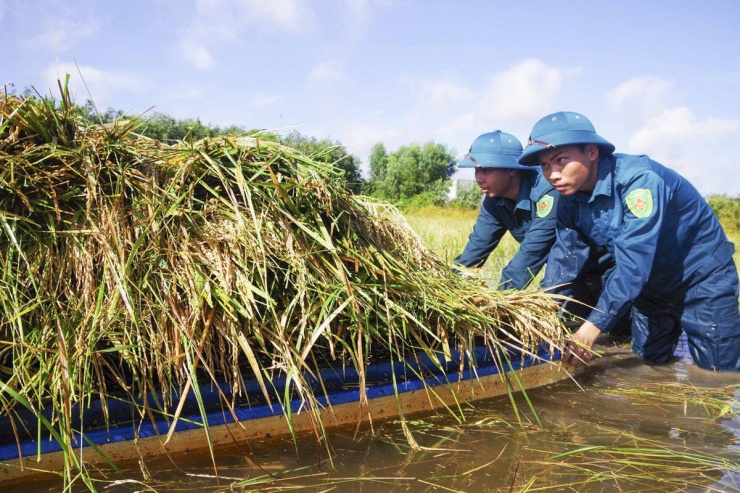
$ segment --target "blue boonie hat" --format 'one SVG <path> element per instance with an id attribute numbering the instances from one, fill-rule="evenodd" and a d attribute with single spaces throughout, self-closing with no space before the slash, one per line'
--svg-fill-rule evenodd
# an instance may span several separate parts
<path id="1" fill-rule="evenodd" d="M 522 151 L 522 146 L 519 140 L 513 135 L 497 130 L 492 132 L 483 134 L 476 138 L 472 144 L 468 153 L 458 164 L 458 168 L 494 168 L 517 169 L 525 170 L 529 168 L 520 165 L 517 161 Z"/>
<path id="2" fill-rule="evenodd" d="M 557 112 L 540 119 L 534 126 L 530 135 L 528 143 L 518 160 L 519 163 L 528 166 L 537 165 L 537 154 L 541 151 L 546 149 L 575 144 L 595 144 L 607 154 L 613 153 L 615 148 L 612 144 L 597 134 L 593 125 L 588 118 L 578 113 L 572 112 Z"/>

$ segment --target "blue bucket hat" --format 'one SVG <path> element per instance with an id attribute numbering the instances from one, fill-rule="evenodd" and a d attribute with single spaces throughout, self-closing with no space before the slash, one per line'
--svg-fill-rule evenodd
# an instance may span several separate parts
<path id="1" fill-rule="evenodd" d="M 518 160 L 519 163 L 528 166 L 533 166 L 537 164 L 537 154 L 541 151 L 546 149 L 575 144 L 597 144 L 604 154 L 610 154 L 614 152 L 615 148 L 612 144 L 597 134 L 593 125 L 588 118 L 578 113 L 572 112 L 557 112 L 540 119 L 533 127 L 528 143 Z"/>
<path id="2" fill-rule="evenodd" d="M 483 134 L 477 137 L 472 144 L 468 153 L 463 158 L 458 165 L 459 168 L 498 168 L 528 170 L 528 168 L 519 164 L 517 161 L 522 151 L 522 146 L 519 140 L 513 135 L 497 130 L 492 132 Z"/>

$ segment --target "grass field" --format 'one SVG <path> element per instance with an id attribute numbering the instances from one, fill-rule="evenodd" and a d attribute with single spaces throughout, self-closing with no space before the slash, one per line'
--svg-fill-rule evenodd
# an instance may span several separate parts
<path id="1" fill-rule="evenodd" d="M 434 207 L 433 206 L 407 212 L 405 216 L 410 225 L 422 239 L 425 245 L 449 264 L 452 265 L 454 258 L 462 252 L 472 231 L 478 214 L 478 210 L 470 210 Z M 508 232 L 480 271 L 481 277 L 493 279 L 496 283 L 500 279 L 501 272 L 520 246 Z"/>
<path id="2" fill-rule="evenodd" d="M 475 223 L 479 210 L 469 210 L 435 207 L 431 206 L 405 213 L 405 217 L 410 225 L 422 239 L 425 245 L 438 255 L 451 266 L 454 258 L 462 252 Z M 481 271 L 481 276 L 498 281 L 502 270 L 518 249 L 518 243 L 507 233 L 499 246 L 491 255 Z M 737 246 L 734 258 L 736 266 L 740 266 L 740 230 L 725 228 L 728 238 Z"/>

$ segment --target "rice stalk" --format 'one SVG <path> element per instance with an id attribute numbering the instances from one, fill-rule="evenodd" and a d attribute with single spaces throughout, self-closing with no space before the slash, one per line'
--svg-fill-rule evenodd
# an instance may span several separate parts
<path id="1" fill-rule="evenodd" d="M 622 429 L 611 429 L 598 426 L 593 430 L 593 438 L 611 443 L 587 444 L 563 443 L 568 450 L 553 455 L 551 451 L 538 451 L 548 456 L 542 461 L 527 461 L 528 476 L 537 477 L 537 481 L 530 484 L 528 491 L 589 491 L 594 488 L 621 491 L 685 491 L 689 490 L 714 491 L 729 491 L 740 476 L 740 463 L 732 453 L 717 453 L 709 446 L 697 449 L 695 445 L 690 447 L 680 443 L 651 439 L 627 433 Z"/>
<path id="2" fill-rule="evenodd" d="M 682 407 L 684 415 L 688 414 L 689 407 L 703 409 L 709 418 L 715 418 L 736 419 L 740 418 L 740 384 L 732 384 L 719 387 L 698 387 L 686 382 L 656 382 L 647 383 L 639 388 L 611 388 L 604 392 L 609 395 L 628 398 L 632 406 L 653 406 L 657 403 Z"/>

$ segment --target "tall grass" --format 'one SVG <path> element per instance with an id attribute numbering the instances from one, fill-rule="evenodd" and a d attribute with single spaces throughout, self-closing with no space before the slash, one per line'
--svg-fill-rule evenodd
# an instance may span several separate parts
<path id="1" fill-rule="evenodd" d="M 419 209 L 406 211 L 405 216 L 409 224 L 419 235 L 427 248 L 440 257 L 446 264 L 451 265 L 456 256 L 462 252 L 472 231 L 479 211 L 475 210 L 450 207 L 441 207 L 430 206 Z M 519 243 L 507 232 L 499 244 L 478 272 L 480 278 L 498 283 L 503 270 L 519 248 Z M 540 280 L 542 276 L 537 276 L 534 281 Z"/>
<path id="2" fill-rule="evenodd" d="M 466 352 L 480 340 L 495 350 L 513 345 L 532 352 L 541 343 L 560 346 L 563 334 L 554 301 L 537 290 L 508 296 L 487 287 L 484 282 L 452 275 L 446 262 L 428 250 L 394 207 L 349 193 L 342 180 L 340 169 L 310 160 L 294 150 L 258 137 L 216 138 L 171 146 L 135 135 L 143 122 L 136 118 L 103 126 L 89 125 L 62 85 L 60 99 L 3 96 L 0 104 L 0 414 L 13 417 L 18 406 L 36 412 L 39 436 L 52 434 L 67 454 L 64 478 L 68 485 L 81 476 L 94 489 L 75 453 L 75 432 L 85 432 L 74 418 L 97 396 L 104 406 L 111 395 L 133 402 L 162 391 L 162 411 L 178 415 L 177 397 L 209 381 L 230 383 L 234 397 L 224 405 L 228 408 L 244 397 L 244 378 L 258 378 L 266 401 L 281 403 L 299 397 L 314 418 L 318 436 L 323 436 L 318 404 L 307 380 L 323 364 L 344 361 L 360 372 L 361 406 L 367 406 L 363 371 L 374 353 L 400 360 L 416 351 L 450 353 L 452 346 Z M 283 394 L 275 394 L 273 380 L 280 375 L 288 379 Z M 40 413 L 43 407 L 54 409 L 50 420 Z M 140 408 L 142 421 L 152 411 Z"/>
<path id="3" fill-rule="evenodd" d="M 404 214 L 410 226 L 418 233 L 426 247 L 441 258 L 446 264 L 451 264 L 455 257 L 463 251 L 477 218 L 478 210 L 449 207 L 426 206 L 415 210 L 408 210 Z M 507 233 L 502 239 L 498 247 L 494 250 L 484 266 L 479 271 L 480 278 L 497 282 L 503 269 L 518 250 L 519 245 L 513 237 Z M 740 269 L 740 231 L 735 227 L 735 223 L 722 216 L 718 217 L 728 237 L 737 247 L 733 258 L 736 265 Z M 537 280 L 541 279 L 542 273 L 535 280 L 535 285 Z"/>

